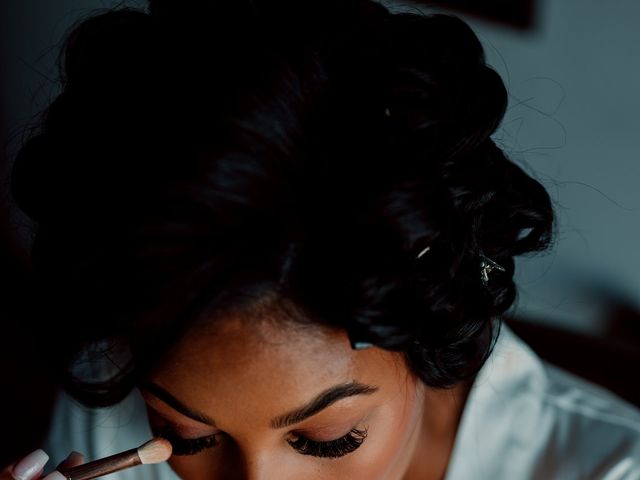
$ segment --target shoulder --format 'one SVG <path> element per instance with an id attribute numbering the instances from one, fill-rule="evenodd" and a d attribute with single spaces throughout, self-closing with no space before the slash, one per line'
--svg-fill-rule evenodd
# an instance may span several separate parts
<path id="1" fill-rule="evenodd" d="M 52 466 L 58 464 L 73 450 L 83 453 L 88 460 L 93 460 L 134 448 L 149 440 L 152 436 L 148 423 L 145 405 L 138 391 L 134 390 L 128 397 L 114 406 L 102 408 L 92 408 L 84 406 L 63 392 L 59 393 L 53 413 L 50 429 L 42 447 L 50 456 Z M 158 465 L 146 465 L 109 475 L 114 480 L 173 480 L 178 478 L 166 463 Z"/>
<path id="2" fill-rule="evenodd" d="M 478 478 L 497 480 L 510 478 L 562 480 L 602 478 L 623 480 L 640 479 L 640 410 L 610 392 L 543 361 L 505 325 L 495 350 L 477 377 L 466 404 L 457 437 L 447 479 Z"/>

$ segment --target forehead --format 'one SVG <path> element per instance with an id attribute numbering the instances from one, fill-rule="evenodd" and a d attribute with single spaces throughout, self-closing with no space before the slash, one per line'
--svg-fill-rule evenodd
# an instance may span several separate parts
<path id="1" fill-rule="evenodd" d="M 408 371 L 397 354 L 374 348 L 360 351 L 352 350 L 345 330 L 281 322 L 231 317 L 220 321 L 205 323 L 191 330 L 167 356 L 152 376 L 152 380 L 169 390 L 175 395 L 195 408 L 208 413 L 218 421 L 223 416 L 246 418 L 253 415 L 258 422 L 299 406 L 327 388 L 353 380 L 397 392 L 400 385 L 407 381 Z"/>
<path id="2" fill-rule="evenodd" d="M 201 325 L 190 331 L 173 352 L 174 357 L 211 370 L 218 380 L 223 376 L 237 375 L 236 381 L 258 374 L 262 375 L 290 377 L 296 373 L 312 368 L 316 374 L 323 374 L 327 368 L 315 368 L 323 365 L 346 373 L 354 367 L 355 357 L 350 351 L 347 335 L 339 330 L 329 330 L 314 326 L 300 325 L 261 319 L 248 319 L 237 315 L 223 320 Z"/>

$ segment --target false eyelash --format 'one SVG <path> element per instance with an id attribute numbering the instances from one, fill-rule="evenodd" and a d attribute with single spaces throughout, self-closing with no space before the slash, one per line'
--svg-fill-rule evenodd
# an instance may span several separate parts
<path id="1" fill-rule="evenodd" d="M 306 455 L 310 455 L 318 457 L 333 458 L 341 457 L 358 449 L 367 436 L 367 429 L 360 430 L 354 428 L 346 435 L 335 440 L 323 442 L 315 441 L 303 437 L 299 437 L 295 440 L 289 440 L 288 443 L 301 454 Z"/>
<path id="2" fill-rule="evenodd" d="M 356 450 L 364 441 L 367 435 L 367 429 L 360 430 L 354 428 L 349 433 L 342 437 L 335 440 L 322 442 L 311 440 L 304 437 L 299 437 L 295 440 L 288 440 L 288 443 L 297 451 L 301 454 L 325 458 L 336 458 L 344 456 Z M 208 448 L 216 447 L 219 443 L 216 434 L 205 437 L 190 439 L 186 439 L 181 437 L 169 427 L 165 427 L 158 435 L 169 440 L 173 448 L 172 455 L 194 455 Z"/>
<path id="3" fill-rule="evenodd" d="M 205 449 L 214 447 L 218 445 L 217 435 L 216 434 L 204 437 L 189 439 L 182 438 L 174 431 L 170 427 L 165 427 L 158 436 L 160 436 L 168 440 L 172 446 L 172 455 L 193 455 L 198 453 Z"/>

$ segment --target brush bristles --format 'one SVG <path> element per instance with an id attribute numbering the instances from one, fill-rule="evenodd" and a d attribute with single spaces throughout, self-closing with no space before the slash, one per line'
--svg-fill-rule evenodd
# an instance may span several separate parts
<path id="1" fill-rule="evenodd" d="M 172 445 L 166 438 L 157 437 L 139 447 L 137 451 L 142 464 L 154 464 L 163 462 L 169 459 L 172 453 Z"/>

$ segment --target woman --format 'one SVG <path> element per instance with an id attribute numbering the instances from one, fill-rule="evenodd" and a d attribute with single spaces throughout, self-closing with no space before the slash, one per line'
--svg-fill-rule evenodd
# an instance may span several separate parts
<path id="1" fill-rule="evenodd" d="M 38 303 L 33 314 L 45 339 L 64 331 L 65 342 L 48 348 L 66 392 L 60 396 L 45 447 L 7 468 L 5 478 L 40 478 L 48 456 L 58 463 L 72 448 L 94 458 L 137 446 L 154 435 L 168 437 L 174 448 L 169 463 L 124 471 L 111 478 L 194 479 L 416 479 L 639 478 L 640 413 L 616 397 L 543 363 L 499 321 L 515 299 L 514 256 L 545 249 L 552 241 L 553 211 L 545 189 L 509 160 L 490 137 L 503 118 L 508 98 L 501 78 L 485 64 L 482 47 L 469 27 L 455 16 L 396 14 L 369 0 L 195 2 L 152 0 L 148 12 L 120 8 L 82 21 L 68 37 L 61 57 L 63 90 L 43 116 L 42 128 L 26 143 L 15 162 L 12 189 L 19 206 L 38 223 L 32 252 Z M 84 461 L 73 453 L 66 465 Z"/>

